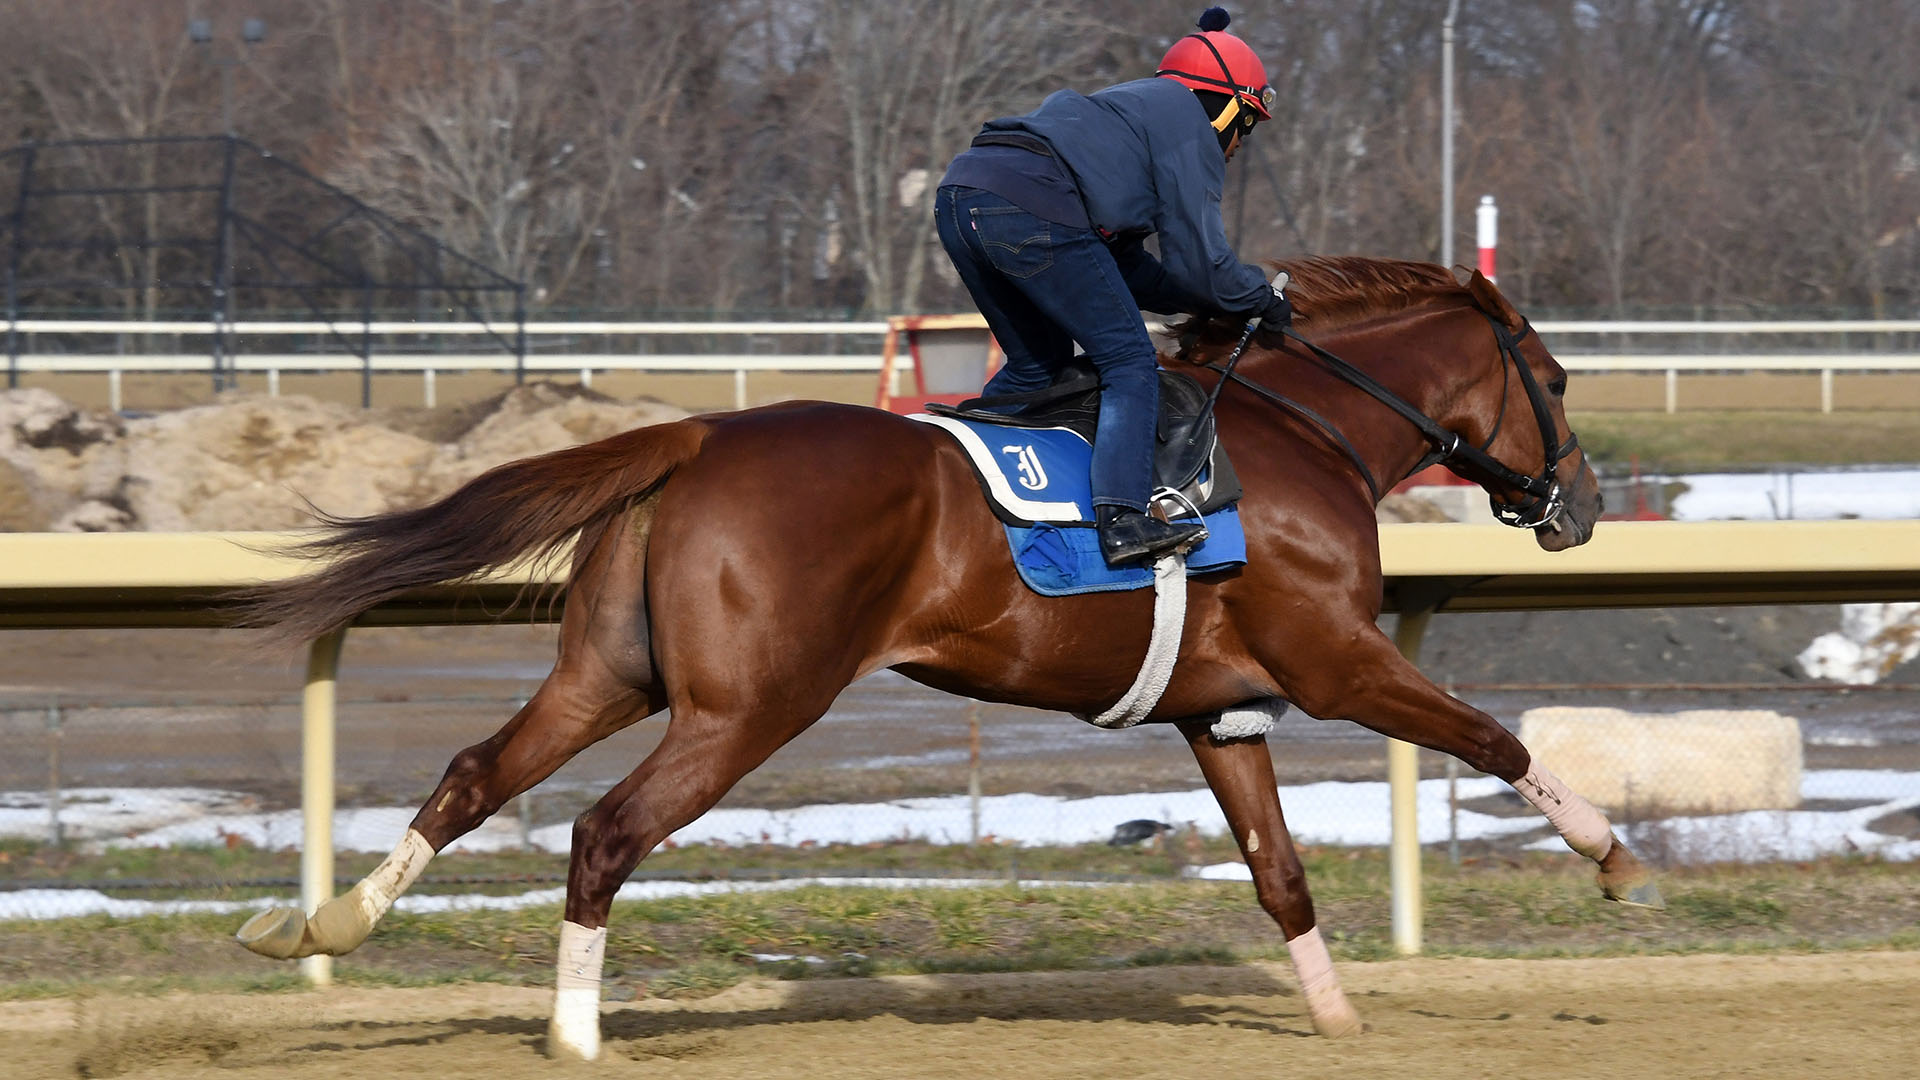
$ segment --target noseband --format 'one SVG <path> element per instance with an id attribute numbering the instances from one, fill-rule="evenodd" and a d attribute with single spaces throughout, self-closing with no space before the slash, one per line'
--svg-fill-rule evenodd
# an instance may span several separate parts
<path id="1" fill-rule="evenodd" d="M 1555 427 L 1545 392 L 1518 351 L 1520 343 L 1533 331 L 1529 322 L 1514 333 L 1485 312 L 1501 351 L 1503 382 L 1500 410 L 1487 440 L 1478 447 L 1468 444 L 1462 435 L 1441 426 L 1362 371 L 1288 328 L 1283 333 L 1309 350 L 1336 375 L 1383 403 L 1418 428 L 1433 447 L 1410 472 L 1440 463 L 1482 486 L 1504 488 L 1520 493 L 1517 500 L 1491 499 L 1492 512 L 1502 523 L 1519 528 L 1535 529 L 1553 525 L 1565 508 L 1565 497 L 1555 475 L 1559 464 L 1577 448 L 1577 437 L 1571 433 L 1564 444 L 1555 443 Z M 1539 476 L 1517 473 L 1487 453 L 1504 421 L 1509 366 L 1518 371 L 1541 434 L 1545 461 Z M 1353 445 L 1319 414 L 1233 371 L 1224 376 L 1287 408 L 1300 413 L 1328 433 L 1356 463 L 1376 502 L 1382 494 L 1372 473 Z"/>

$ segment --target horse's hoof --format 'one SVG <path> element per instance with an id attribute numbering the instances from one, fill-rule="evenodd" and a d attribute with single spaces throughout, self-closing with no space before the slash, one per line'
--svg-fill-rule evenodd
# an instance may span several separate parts
<path id="1" fill-rule="evenodd" d="M 1353 1010 L 1349 1009 L 1343 1013 L 1328 1017 L 1313 1017 L 1314 1030 L 1321 1036 L 1336 1039 L 1362 1034 L 1369 1030 Z"/>
<path id="2" fill-rule="evenodd" d="M 546 1055 L 551 1061 L 562 1062 L 584 1063 L 597 1060 L 599 1056 L 599 1049 L 597 1045 L 583 1046 L 577 1043 L 567 1041 L 558 1033 L 554 1031 L 550 1025 L 546 1048 Z"/>
<path id="3" fill-rule="evenodd" d="M 347 893 L 324 902 L 307 921 L 307 936 L 314 952 L 336 956 L 344 955 L 357 949 L 369 937 L 374 923 L 368 916 L 363 898 L 364 882 Z"/>
<path id="4" fill-rule="evenodd" d="M 592 1061 L 599 1058 L 601 1049 L 598 987 L 557 988 L 553 1012 L 549 1022 L 546 1052 L 550 1059 L 561 1061 Z"/>
<path id="5" fill-rule="evenodd" d="M 252 952 L 275 959 L 291 959 L 307 955 L 301 948 L 306 938 L 307 921 L 303 912 L 296 908 L 273 908 L 248 920 L 235 934 L 236 940 Z"/>
<path id="6" fill-rule="evenodd" d="M 1607 899 L 1628 906 L 1642 907 L 1654 910 L 1664 910 L 1666 906 L 1662 894 L 1653 880 L 1647 879 L 1635 883 L 1613 886 L 1602 883 L 1603 893 Z"/>

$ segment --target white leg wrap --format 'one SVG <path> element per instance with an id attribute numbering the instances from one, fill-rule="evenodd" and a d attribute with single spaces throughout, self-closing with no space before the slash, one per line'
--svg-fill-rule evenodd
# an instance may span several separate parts
<path id="1" fill-rule="evenodd" d="M 599 1002 L 607 932 L 605 928 L 590 929 L 575 923 L 563 921 L 560 933 L 556 979 L 555 1005 L 549 1029 L 550 1056 L 595 1060 L 600 1050 Z"/>
<path id="2" fill-rule="evenodd" d="M 436 853 L 429 842 L 416 830 L 410 828 L 392 853 L 357 885 L 354 891 L 369 926 L 378 922 L 391 908 L 395 900 L 415 882 Z"/>
<path id="3" fill-rule="evenodd" d="M 1598 862 L 1604 859 L 1612 847 L 1611 827 L 1605 817 L 1583 797 L 1573 792 L 1554 774 L 1535 762 L 1514 786 L 1519 793 L 1548 819 L 1572 850 Z"/>
<path id="4" fill-rule="evenodd" d="M 1288 941 L 1287 945 L 1309 1012 L 1317 1030 L 1329 1036 L 1349 1034 L 1360 1029 L 1359 1017 L 1346 998 L 1331 963 L 1330 955 L 1316 926 L 1305 933 Z"/>

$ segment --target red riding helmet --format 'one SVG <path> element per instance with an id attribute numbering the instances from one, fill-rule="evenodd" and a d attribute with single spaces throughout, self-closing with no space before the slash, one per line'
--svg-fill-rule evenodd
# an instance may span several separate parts
<path id="1" fill-rule="evenodd" d="M 1268 83 L 1263 64 L 1248 45 L 1236 36 L 1223 31 L 1231 19 L 1223 9 L 1216 7 L 1207 9 L 1199 21 L 1200 32 L 1192 33 L 1175 42 L 1163 58 L 1155 75 L 1172 79 L 1192 89 L 1232 95 L 1238 104 L 1250 109 L 1261 120 L 1270 119 L 1275 93 Z M 1231 106 L 1216 121 L 1216 126 L 1224 128 L 1237 109 Z"/>

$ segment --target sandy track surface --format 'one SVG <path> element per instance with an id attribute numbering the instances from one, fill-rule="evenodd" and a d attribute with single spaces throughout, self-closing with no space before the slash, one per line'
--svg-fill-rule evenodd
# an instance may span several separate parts
<path id="1" fill-rule="evenodd" d="M 421 989 L 338 989 L 312 994 L 89 999 L 0 1004 L 0 1076 L 193 1078 L 422 1076 L 873 1077 L 1066 1077 L 1413 1076 L 1423 1080 L 1515 1074 L 1545 1077 L 1889 1077 L 1914 1075 L 1913 1017 L 1920 1014 L 1920 953 L 1879 953 L 1502 961 L 1456 959 L 1344 965 L 1342 975 L 1372 1031 L 1341 1043 L 1312 1037 L 1290 974 L 1276 966 L 773 982 L 755 980 L 697 1002 L 646 1001 L 606 1007 L 607 1055 L 594 1065 L 570 1069 L 544 1060 L 546 990 L 482 985 Z"/>

